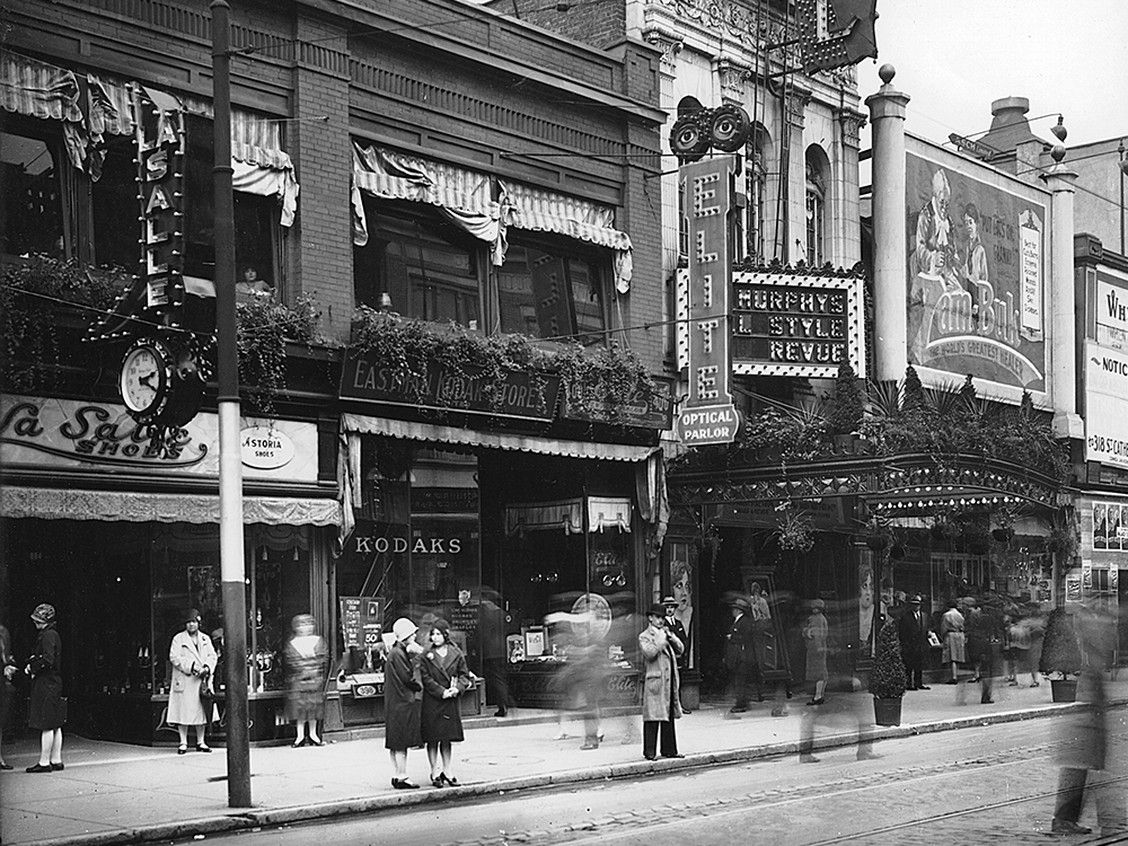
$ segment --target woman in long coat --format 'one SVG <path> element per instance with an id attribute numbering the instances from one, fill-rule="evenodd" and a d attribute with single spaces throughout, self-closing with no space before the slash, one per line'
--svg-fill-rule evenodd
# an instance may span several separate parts
<path id="1" fill-rule="evenodd" d="M 417 657 L 424 651 L 414 640 L 419 627 L 406 618 L 398 618 L 393 625 L 394 643 L 389 651 L 385 664 L 385 745 L 389 752 L 394 769 L 392 784 L 395 789 L 414 789 L 420 786 L 407 778 L 407 749 L 422 746 L 420 730 L 421 708 L 420 696 L 423 686 L 417 678 Z"/>
<path id="2" fill-rule="evenodd" d="M 803 636 L 806 642 L 806 680 L 815 682 L 814 697 L 807 703 L 811 705 L 823 705 L 828 672 L 826 656 L 829 632 L 827 620 L 823 613 L 826 603 L 821 599 L 815 599 L 812 604 L 811 614 L 803 630 Z"/>
<path id="3" fill-rule="evenodd" d="M 35 652 L 29 659 L 24 671 L 32 678 L 29 702 L 28 727 L 41 731 L 41 749 L 38 763 L 25 770 L 30 773 L 43 773 L 65 769 L 62 760 L 63 727 L 66 717 L 64 700 L 62 696 L 61 655 L 61 639 L 55 627 L 56 612 L 53 606 L 45 603 L 37 606 L 31 617 L 38 630 Z"/>
<path id="4" fill-rule="evenodd" d="M 294 635 L 286 645 L 283 654 L 286 677 L 285 713 L 287 720 L 297 723 L 296 738 L 292 746 L 298 748 L 306 743 L 308 725 L 308 742 L 321 747 L 322 743 L 317 731 L 317 721 L 324 718 L 324 688 L 329 659 L 328 652 L 324 639 L 315 634 L 315 621 L 311 614 L 298 614 L 291 620 Z"/>
<path id="5" fill-rule="evenodd" d="M 0 625 L 0 671 L 2 675 L 0 679 L 0 745 L 2 745 L 3 732 L 6 727 L 13 694 L 12 684 L 11 680 L 18 669 L 12 655 L 10 635 L 6 627 Z M 0 770 L 11 770 L 12 766 L 4 761 L 1 749 L 0 751 Z"/>
<path id="6" fill-rule="evenodd" d="M 679 692 L 680 682 L 676 658 L 684 651 L 684 643 L 666 627 L 664 606 L 654 604 L 647 613 L 648 626 L 638 637 L 640 649 L 645 665 L 642 708 L 643 724 L 643 754 L 649 761 L 657 757 L 658 737 L 661 733 L 661 753 L 663 757 L 672 758 L 682 757 L 677 749 L 674 720 L 682 716 Z"/>
<path id="7" fill-rule="evenodd" d="M 433 624 L 429 634 L 431 646 L 421 658 L 420 665 L 423 690 L 421 713 L 421 738 L 425 744 L 431 769 L 431 780 L 434 787 L 457 786 L 459 781 L 452 775 L 452 743 L 464 741 L 464 736 L 460 712 L 459 695 L 473 687 L 465 657 L 459 648 L 450 642 L 450 629 L 447 621 L 439 619 Z"/>
<path id="8" fill-rule="evenodd" d="M 186 613 L 185 630 L 176 634 L 171 642 L 169 657 L 172 667 L 172 682 L 167 714 L 168 723 L 177 725 L 180 741 L 177 754 L 186 754 L 188 739 L 188 726 L 195 726 L 196 750 L 203 752 L 211 752 L 205 741 L 206 728 L 212 717 L 206 712 L 200 697 L 201 687 L 205 685 L 214 691 L 212 678 L 219 659 L 208 635 L 199 630 L 200 614 L 195 608 Z"/>

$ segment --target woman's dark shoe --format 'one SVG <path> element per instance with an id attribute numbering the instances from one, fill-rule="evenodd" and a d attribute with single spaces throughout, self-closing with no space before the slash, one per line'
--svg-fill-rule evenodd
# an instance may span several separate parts
<path id="1" fill-rule="evenodd" d="M 50 764 L 52 771 L 60 771 L 64 770 L 65 766 L 62 762 L 51 762 Z"/>
<path id="2" fill-rule="evenodd" d="M 297 749 L 305 745 L 306 741 L 304 738 L 299 740 L 295 740 L 291 745 L 291 748 Z"/>
<path id="3" fill-rule="evenodd" d="M 308 738 L 308 744 L 316 747 L 320 747 L 324 745 L 324 740 L 319 738 L 319 739 Z"/>
<path id="4" fill-rule="evenodd" d="M 401 779 L 392 778 L 392 784 L 395 789 L 416 789 L 420 786 L 407 778 Z"/>
<path id="5" fill-rule="evenodd" d="M 456 778 L 448 776 L 442 772 L 441 777 L 447 785 L 452 787 L 456 787 L 460 786 L 460 782 Z"/>
<path id="6" fill-rule="evenodd" d="M 431 780 L 432 785 L 437 788 L 444 788 L 446 783 L 443 774 L 440 773 L 440 775 L 432 777 Z"/>
<path id="7" fill-rule="evenodd" d="M 196 751 L 206 753 L 211 753 L 213 750 L 205 744 L 197 744 L 195 747 Z"/>
<path id="8" fill-rule="evenodd" d="M 8 771 L 13 770 L 13 766 L 3 762 L 0 766 L 0 771 Z"/>
<path id="9" fill-rule="evenodd" d="M 187 745 L 180 745 L 177 749 L 177 755 L 183 755 L 187 753 Z"/>
<path id="10" fill-rule="evenodd" d="M 825 700 L 824 698 L 819 698 L 810 700 L 806 704 L 809 706 L 815 706 L 819 705 L 824 704 Z"/>
<path id="11" fill-rule="evenodd" d="M 674 759 L 681 759 L 685 758 L 685 755 L 681 753 L 674 753 L 676 754 L 665 755 L 667 754 L 662 755 L 663 758 Z"/>
<path id="12" fill-rule="evenodd" d="M 48 773 L 53 771 L 50 764 L 38 764 L 26 768 L 26 773 Z"/>

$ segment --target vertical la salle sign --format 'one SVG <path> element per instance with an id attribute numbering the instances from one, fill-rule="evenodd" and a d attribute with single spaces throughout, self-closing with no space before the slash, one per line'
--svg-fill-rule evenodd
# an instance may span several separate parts
<path id="1" fill-rule="evenodd" d="M 730 155 L 683 165 L 678 176 L 684 182 L 689 241 L 688 364 L 689 394 L 678 416 L 677 426 L 679 437 L 688 447 L 732 443 L 740 423 L 732 399 L 728 307 L 731 267 L 728 229 L 735 161 Z"/>

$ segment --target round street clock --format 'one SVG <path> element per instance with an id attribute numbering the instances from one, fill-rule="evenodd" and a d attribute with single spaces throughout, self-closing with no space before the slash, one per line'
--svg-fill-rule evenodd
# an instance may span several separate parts
<path id="1" fill-rule="evenodd" d="M 154 338 L 140 338 L 129 347 L 122 361 L 119 386 L 122 398 L 129 414 L 138 422 L 144 424 L 154 423 L 169 403 L 173 378 L 174 356 L 164 343 Z"/>

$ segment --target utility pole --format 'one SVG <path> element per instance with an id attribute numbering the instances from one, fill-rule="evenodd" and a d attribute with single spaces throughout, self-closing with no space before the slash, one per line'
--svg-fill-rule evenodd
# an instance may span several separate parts
<path id="1" fill-rule="evenodd" d="M 214 137 L 214 231 L 219 442 L 220 530 L 220 555 L 225 637 L 225 643 L 228 803 L 230 807 L 247 807 L 251 805 L 247 692 L 245 578 L 241 455 L 239 433 L 240 410 L 236 344 L 234 222 L 232 186 L 230 80 L 230 8 L 227 0 L 213 0 L 210 6 L 212 16 Z"/>

